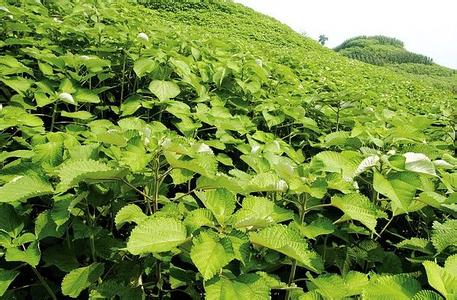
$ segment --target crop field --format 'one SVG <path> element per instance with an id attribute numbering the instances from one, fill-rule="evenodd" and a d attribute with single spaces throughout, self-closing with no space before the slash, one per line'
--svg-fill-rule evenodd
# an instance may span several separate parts
<path id="1" fill-rule="evenodd" d="M 403 42 L 391 38 L 388 56 L 378 44 L 363 37 L 347 41 L 344 54 L 323 47 L 275 20 L 231 1 L 214 0 L 0 0 L 0 299 L 157 299 L 260 300 L 379 299 L 420 300 L 457 299 L 457 124 L 457 71 L 436 65 L 427 56 L 399 51 Z M 359 42 L 357 49 L 346 46 Z"/>

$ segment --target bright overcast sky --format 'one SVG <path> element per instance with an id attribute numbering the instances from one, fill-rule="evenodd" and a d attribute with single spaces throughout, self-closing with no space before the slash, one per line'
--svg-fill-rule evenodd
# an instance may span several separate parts
<path id="1" fill-rule="evenodd" d="M 258 11 L 271 16 L 285 23 L 298 32 L 306 32 L 309 37 L 317 39 L 320 34 L 325 34 L 329 39 L 326 45 L 333 48 L 348 38 L 360 35 L 384 35 L 398 38 L 404 42 L 407 49 L 433 58 L 436 63 L 457 69 L 457 0 L 377 0 L 371 1 L 353 0 L 234 0 Z"/>

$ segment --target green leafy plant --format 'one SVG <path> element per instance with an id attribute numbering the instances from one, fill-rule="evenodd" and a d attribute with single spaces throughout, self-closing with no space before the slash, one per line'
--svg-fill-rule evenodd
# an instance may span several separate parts
<path id="1" fill-rule="evenodd" d="M 59 299 L 64 297 L 99 299 L 339 299 L 351 297 L 367 299 L 454 299 L 457 180 L 455 150 L 454 93 L 410 76 L 351 62 L 292 32 L 284 26 L 230 1 L 77 1 L 3 1 L 0 7 L 1 28 L 0 85 L 0 167 L 0 296 L 6 299 Z M 264 32 L 252 31 L 252 18 L 259 20 Z M 327 64 L 343 72 L 332 74 L 321 68 Z M 305 53 L 316 53 L 312 61 L 302 61 Z M 293 46 L 283 47 L 285 37 Z"/>

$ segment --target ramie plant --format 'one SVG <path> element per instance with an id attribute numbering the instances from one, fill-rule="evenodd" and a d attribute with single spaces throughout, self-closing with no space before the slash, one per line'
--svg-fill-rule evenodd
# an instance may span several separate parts
<path id="1" fill-rule="evenodd" d="M 455 115 L 451 105 L 453 99 L 444 98 L 432 105 L 417 101 L 415 91 L 405 91 L 388 106 L 369 87 L 351 86 L 350 82 L 325 80 L 303 64 L 293 68 L 292 61 L 249 50 L 249 43 L 222 43 L 204 34 L 200 37 L 155 23 L 155 11 L 132 1 L 2 1 L 0 8 L 1 27 L 0 86 L 0 167 L 0 295 L 5 299 L 61 299 L 67 297 L 89 299 L 457 299 L 457 160 L 455 156 Z M 232 3 L 201 2 L 202 10 L 215 6 L 241 10 Z M 416 113 L 430 107 L 426 114 Z"/>

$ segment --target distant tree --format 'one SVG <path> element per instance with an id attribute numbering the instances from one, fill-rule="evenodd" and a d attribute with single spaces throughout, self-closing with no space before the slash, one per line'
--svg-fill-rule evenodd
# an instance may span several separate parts
<path id="1" fill-rule="evenodd" d="M 318 40 L 321 45 L 325 45 L 325 44 L 328 39 L 329 38 L 325 35 L 320 35 Z"/>

